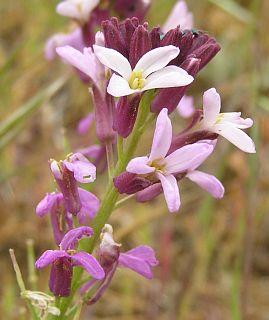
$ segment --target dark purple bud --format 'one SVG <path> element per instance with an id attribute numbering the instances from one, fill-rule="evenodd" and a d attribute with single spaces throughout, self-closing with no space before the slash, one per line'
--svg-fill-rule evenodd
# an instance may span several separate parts
<path id="1" fill-rule="evenodd" d="M 129 61 L 131 65 L 131 66 L 133 70 L 135 66 L 141 57 L 146 53 L 151 50 L 151 41 L 149 33 L 145 28 L 145 27 L 141 25 L 136 28 L 131 40 L 130 47 Z"/>
<path id="2" fill-rule="evenodd" d="M 151 111 L 154 112 L 158 113 L 159 112 L 165 107 L 168 109 L 169 113 L 173 112 L 175 110 L 186 91 L 190 85 L 187 85 L 187 86 L 171 88 L 164 89 L 160 89 L 158 93 L 154 99 L 151 105 Z M 180 67 L 187 71 L 191 76 L 195 77 L 195 76 L 199 70 L 200 60 L 198 59 L 192 58 L 188 58 L 188 59 L 184 61 Z"/>
<path id="3" fill-rule="evenodd" d="M 105 98 L 98 88 L 94 85 L 93 84 L 91 92 L 90 90 L 94 104 L 95 110 L 96 128 L 96 132 L 98 139 L 102 142 L 106 142 L 107 140 L 111 140 L 115 138 L 115 133 L 112 128 L 112 115 L 114 111 L 114 102 L 111 96 L 107 94 L 106 93 Z"/>
<path id="4" fill-rule="evenodd" d="M 150 6 L 150 1 L 144 0 L 135 0 L 137 1 L 129 0 L 116 0 L 114 5 L 115 9 L 119 14 L 122 19 L 124 18 L 133 17 L 137 17 L 140 21 L 143 20 Z"/>
<path id="5" fill-rule="evenodd" d="M 113 129 L 120 135 L 124 138 L 128 137 L 132 130 L 135 123 L 136 118 L 141 97 L 139 94 L 133 94 L 135 95 L 121 97 L 118 101 L 118 103 L 115 112 L 113 122 Z"/>
<path id="6" fill-rule="evenodd" d="M 66 297 L 70 295 L 71 283 L 73 271 L 72 263 L 71 258 L 65 257 L 57 259 L 52 263 L 49 283 L 49 287 L 51 291 L 56 296 L 62 297 Z"/>
<path id="7" fill-rule="evenodd" d="M 206 34 L 200 34 L 194 38 L 190 53 L 196 57 L 196 58 L 201 59 L 200 67 L 200 71 L 221 49 L 220 45 L 217 43 L 215 39 Z"/>
<path id="8" fill-rule="evenodd" d="M 151 200 L 159 195 L 163 192 L 163 189 L 161 183 L 156 183 L 152 185 L 137 193 L 136 194 L 136 200 L 139 202 L 146 202 Z"/>
<path id="9" fill-rule="evenodd" d="M 71 213 L 75 215 L 80 211 L 81 207 L 81 203 L 78 192 L 78 188 L 76 179 L 74 178 L 74 174 L 72 171 L 68 170 L 66 166 L 62 160 L 59 164 L 57 161 L 53 160 L 50 163 L 50 167 L 55 179 L 64 198 L 64 205 L 66 210 Z"/>
<path id="10" fill-rule="evenodd" d="M 154 48 L 160 47 L 161 38 L 161 34 L 160 27 L 156 27 L 151 30 L 150 35 L 152 45 L 152 49 L 156 49 Z"/>
<path id="11" fill-rule="evenodd" d="M 102 26 L 105 40 L 105 46 L 109 48 L 111 48 L 119 52 L 126 57 L 128 57 L 128 53 L 127 48 L 125 44 L 124 38 L 122 36 L 121 32 L 120 32 L 117 18 L 112 18 L 110 19 L 102 22 Z"/>
<path id="12" fill-rule="evenodd" d="M 202 131 L 198 131 L 190 133 L 186 132 L 187 133 L 180 134 L 173 136 L 171 145 L 169 150 L 168 153 L 169 154 L 182 147 L 186 145 L 195 143 L 201 140 L 214 140 L 219 136 L 215 133 L 214 133 L 204 130 L 200 130 Z"/>
<path id="13" fill-rule="evenodd" d="M 151 185 L 151 182 L 145 178 L 132 173 L 127 172 L 123 172 L 118 176 L 114 178 L 114 184 L 117 189 L 118 189 L 119 193 L 133 194 L 146 188 Z"/>
<path id="14" fill-rule="evenodd" d="M 166 33 L 161 41 L 161 46 L 173 45 L 177 47 L 180 47 L 180 45 L 182 37 L 182 32 L 181 32 L 179 27 L 177 27 L 175 28 L 170 30 Z"/>
<path id="15" fill-rule="evenodd" d="M 100 27 L 101 22 L 108 19 L 109 17 L 109 11 L 106 9 L 101 9 L 98 7 L 92 11 L 89 19 L 87 23 L 83 25 L 82 30 L 82 34 L 84 43 L 84 47 L 91 47 L 95 42 L 95 38 L 96 28 Z"/>

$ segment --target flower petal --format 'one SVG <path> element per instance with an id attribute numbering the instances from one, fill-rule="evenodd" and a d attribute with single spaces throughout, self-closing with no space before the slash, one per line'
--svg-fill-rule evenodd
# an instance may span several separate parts
<path id="1" fill-rule="evenodd" d="M 187 177 L 192 181 L 199 185 L 200 187 L 210 193 L 213 197 L 218 199 L 223 197 L 224 193 L 224 188 L 222 184 L 217 178 L 212 175 L 196 170 L 190 172 L 185 176 Z"/>
<path id="2" fill-rule="evenodd" d="M 219 123 L 222 124 L 229 122 L 235 124 L 237 128 L 244 129 L 251 127 L 253 124 L 253 120 L 249 118 L 244 119 L 244 118 L 241 117 L 241 112 L 226 112 L 228 113 L 223 113 L 221 120 Z"/>
<path id="3" fill-rule="evenodd" d="M 99 280 L 104 278 L 105 277 L 105 273 L 103 269 L 100 265 L 98 261 L 91 255 L 89 253 L 83 252 L 79 252 L 71 256 L 74 265 L 77 266 L 81 266 L 94 278 Z"/>
<path id="4" fill-rule="evenodd" d="M 220 112 L 221 106 L 221 101 L 220 96 L 217 92 L 215 88 L 212 88 L 204 92 L 203 99 L 203 116 L 204 114 L 203 122 L 204 122 L 206 126 L 211 126 L 215 123 Z"/>
<path id="5" fill-rule="evenodd" d="M 141 90 L 134 90 L 130 88 L 128 81 L 124 78 L 115 74 L 113 74 L 110 80 L 107 88 L 107 92 L 111 95 L 115 97 L 118 97 L 127 96 L 136 92 L 138 92 Z"/>
<path id="6" fill-rule="evenodd" d="M 88 191 L 81 188 L 78 188 L 79 195 L 81 202 L 81 208 L 77 216 L 78 220 L 80 224 L 88 224 L 94 217 L 99 209 L 100 205 L 100 201 L 99 200 L 95 195 Z"/>
<path id="7" fill-rule="evenodd" d="M 212 152 L 214 150 L 214 146 L 210 144 L 204 143 L 196 143 L 184 146 L 170 154 L 169 156 L 165 158 L 166 164 L 166 173 L 174 173 L 183 172 L 187 170 L 193 170 L 199 166 Z"/>
<path id="8" fill-rule="evenodd" d="M 41 217 L 42 217 L 50 212 L 54 206 L 60 205 L 60 202 L 63 201 L 63 195 L 60 193 L 52 192 L 54 193 L 47 193 L 45 197 L 39 202 L 36 208 L 36 214 Z"/>
<path id="9" fill-rule="evenodd" d="M 150 246 L 145 245 L 141 245 L 139 246 L 134 248 L 124 253 L 130 255 L 131 255 L 148 262 L 151 266 L 155 266 L 158 265 L 158 262 L 155 256 L 155 252 L 154 251 Z"/>
<path id="10" fill-rule="evenodd" d="M 164 175 L 162 174 L 157 172 L 157 176 L 159 180 L 160 180 L 162 185 L 165 198 L 168 208 L 169 212 L 175 212 L 179 210 L 180 204 L 180 196 L 176 178 L 172 175 Z"/>
<path id="11" fill-rule="evenodd" d="M 153 73 L 147 77 L 145 86 L 143 87 L 142 91 L 143 91 L 156 88 L 165 88 L 176 87 L 185 86 L 191 83 L 194 79 L 194 78 L 181 68 L 174 66 L 168 66 L 164 68 Z"/>
<path id="12" fill-rule="evenodd" d="M 60 258 L 66 257 L 70 257 L 69 256 L 64 250 L 47 250 L 42 254 L 36 262 L 35 264 L 36 268 L 42 268 L 52 263 L 56 260 Z"/>
<path id="13" fill-rule="evenodd" d="M 192 29 L 193 27 L 193 17 L 192 13 L 188 11 L 188 8 L 185 2 L 186 1 L 177 1 L 162 28 L 162 32 L 166 33 L 171 29 L 173 29 L 180 25 L 180 29 L 183 30 L 188 29 Z"/>
<path id="14" fill-rule="evenodd" d="M 93 182 L 96 178 L 96 167 L 85 157 L 81 154 L 79 153 L 75 153 L 68 157 L 68 160 L 64 160 L 64 163 L 68 169 L 68 170 L 73 172 L 74 174 L 75 179 L 79 182 L 84 183 L 88 183 Z"/>
<path id="15" fill-rule="evenodd" d="M 152 50 L 143 55 L 141 59 L 139 60 L 134 69 L 137 70 L 143 70 L 143 76 L 146 78 L 152 73 L 163 68 L 171 61 L 178 56 L 178 55 L 180 51 L 177 47 L 170 45 L 169 46 L 159 47 Z"/>
<path id="16" fill-rule="evenodd" d="M 91 237 L 93 234 L 93 229 L 87 226 L 83 226 L 71 230 L 66 233 L 62 240 L 60 244 L 60 248 L 63 250 L 74 250 L 79 240 L 84 237 Z"/>
<path id="17" fill-rule="evenodd" d="M 256 152 L 255 147 L 255 145 L 252 139 L 244 132 L 233 124 L 231 123 L 226 123 L 224 124 L 218 124 L 214 126 L 214 132 L 222 136 L 228 140 L 237 147 L 243 151 L 249 153 L 254 153 Z"/>
<path id="18" fill-rule="evenodd" d="M 121 54 L 117 51 L 113 49 L 107 48 L 101 46 L 95 45 L 93 45 L 94 52 L 101 63 L 112 70 L 116 72 L 128 81 L 132 72 L 132 70 L 129 61 Z"/>
<path id="19" fill-rule="evenodd" d="M 85 117 L 80 120 L 78 125 L 77 128 L 77 132 L 81 135 L 82 135 L 86 134 L 88 130 L 91 126 L 95 118 L 94 114 L 93 112 L 89 112 Z"/>
<path id="20" fill-rule="evenodd" d="M 188 118 L 192 116 L 195 111 L 194 103 L 193 98 L 194 97 L 184 95 L 179 103 L 177 107 L 177 111 L 181 117 L 186 118 Z"/>
<path id="21" fill-rule="evenodd" d="M 155 168 L 148 165 L 149 162 L 149 158 L 145 156 L 143 157 L 138 157 L 131 160 L 130 161 L 127 166 L 125 170 L 131 173 L 142 174 L 146 174 L 151 173 L 155 171 Z"/>
<path id="22" fill-rule="evenodd" d="M 161 110 L 161 111 L 157 118 L 155 130 L 153 140 L 151 151 L 149 158 L 149 160 L 153 160 L 163 158 L 165 157 L 170 147 L 172 139 L 172 126 L 171 121 L 168 115 L 168 109 L 165 108 Z"/>
<path id="23" fill-rule="evenodd" d="M 151 268 L 157 265 L 158 261 L 156 260 L 154 251 L 151 247 L 147 246 L 139 246 L 125 253 L 121 253 L 119 257 L 119 266 L 128 268 L 138 273 L 146 278 L 151 279 L 153 276 Z"/>
<path id="24" fill-rule="evenodd" d="M 98 4 L 100 0 L 90 0 L 92 1 L 86 0 L 66 0 L 59 3 L 56 8 L 57 13 L 64 16 L 80 20 L 87 21 L 91 12 Z"/>

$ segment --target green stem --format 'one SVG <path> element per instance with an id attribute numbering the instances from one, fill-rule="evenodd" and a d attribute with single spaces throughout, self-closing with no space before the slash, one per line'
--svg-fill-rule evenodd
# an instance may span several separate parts
<path id="1" fill-rule="evenodd" d="M 111 181 L 114 168 L 114 158 L 113 145 L 111 141 L 108 141 L 105 143 L 106 153 L 108 167 L 109 181 L 110 179 Z"/>
<path id="2" fill-rule="evenodd" d="M 34 242 L 32 239 L 28 239 L 26 242 L 27 248 L 27 255 L 28 273 L 28 279 L 30 286 L 31 290 L 37 290 L 37 278 L 35 264 Z"/>
<path id="3" fill-rule="evenodd" d="M 124 153 L 120 153 L 117 164 L 111 176 L 103 199 L 99 211 L 93 222 L 94 236 L 86 243 L 81 244 L 80 249 L 91 253 L 93 250 L 95 245 L 99 238 L 102 229 L 104 225 L 108 220 L 114 208 L 119 195 L 118 190 L 114 187 L 113 178 L 125 170 L 126 166 L 131 159 L 134 153 L 140 138 L 148 124 L 147 120 L 149 115 L 151 116 L 149 108 L 153 97 L 154 92 L 149 91 L 144 94 L 140 102 L 139 109 L 135 125 L 131 134 L 128 139 L 127 147 Z M 70 297 L 62 298 L 61 309 L 61 314 L 58 318 L 59 320 L 64 318 L 65 313 L 68 308 L 79 285 L 80 279 L 84 270 L 78 267 L 74 272 Z"/>
<path id="4" fill-rule="evenodd" d="M 23 279 L 19 266 L 16 259 L 15 254 L 13 249 L 9 249 L 9 251 L 13 266 L 15 272 L 18 285 L 20 289 L 20 292 L 21 294 L 26 291 L 25 285 Z M 30 301 L 26 299 L 26 303 L 29 310 L 31 314 L 33 320 L 38 320 L 39 318 L 34 307 L 32 305 Z"/>

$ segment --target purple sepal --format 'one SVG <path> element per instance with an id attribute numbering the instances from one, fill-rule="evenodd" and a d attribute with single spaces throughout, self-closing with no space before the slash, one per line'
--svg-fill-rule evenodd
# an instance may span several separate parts
<path id="1" fill-rule="evenodd" d="M 86 225 L 90 223 L 90 222 L 94 217 L 99 209 L 100 205 L 100 201 L 99 200 L 95 195 L 88 191 L 81 188 L 78 188 L 79 195 L 81 202 L 82 205 L 80 210 L 77 216 L 79 223 L 82 224 Z"/>
<path id="2" fill-rule="evenodd" d="M 89 91 L 92 95 L 92 97 L 95 109 L 96 129 L 96 133 L 98 138 L 101 142 L 105 142 L 108 140 L 113 140 L 115 136 L 115 133 L 112 128 L 112 116 L 114 112 L 114 101 L 111 96 L 107 94 L 104 97 L 103 95 L 98 88 L 94 85 L 93 85 L 91 90 Z"/>
<path id="3" fill-rule="evenodd" d="M 136 200 L 139 202 L 146 202 L 151 200 L 159 195 L 163 192 L 163 189 L 161 183 L 156 183 L 136 193 Z"/>
<path id="4" fill-rule="evenodd" d="M 70 295 L 71 283 L 72 279 L 73 269 L 71 258 L 69 256 L 68 258 L 64 257 L 65 258 L 60 258 L 53 262 L 51 267 L 49 283 L 49 287 L 51 292 L 56 296 L 62 297 L 66 297 Z"/>
<path id="5" fill-rule="evenodd" d="M 69 212 L 75 215 L 78 213 L 81 208 L 81 204 L 78 192 L 77 182 L 75 178 L 74 177 L 74 173 L 69 170 L 68 169 L 63 161 L 60 162 L 61 166 L 61 170 L 62 178 L 58 177 L 58 175 L 54 174 L 54 177 L 59 187 L 59 188 L 63 195 L 65 209 Z"/>
<path id="6" fill-rule="evenodd" d="M 118 102 L 117 107 L 115 111 L 113 122 L 113 129 L 120 135 L 124 138 L 128 137 L 132 130 L 135 123 L 136 118 L 141 97 L 139 94 L 135 94 L 130 97 L 125 96 L 120 98 Z"/>
<path id="7" fill-rule="evenodd" d="M 123 267 L 128 268 L 134 271 L 148 279 L 152 279 L 153 275 L 152 271 L 152 267 L 154 267 L 158 265 L 158 261 L 156 259 L 154 250 L 150 247 L 149 246 L 141 245 L 127 252 L 123 253 L 120 254 L 119 261 L 119 266 Z"/>
<path id="8" fill-rule="evenodd" d="M 106 47 L 111 48 L 119 52 L 123 55 L 127 57 L 128 56 L 128 52 L 122 35 L 119 29 L 119 24 L 117 18 L 113 17 L 108 20 L 102 22 L 102 26 L 105 40 L 105 43 Z"/>
<path id="9" fill-rule="evenodd" d="M 115 3 L 114 7 L 115 9 L 119 14 L 121 18 L 136 17 L 141 21 L 143 20 L 146 14 L 149 9 L 151 3 L 150 1 L 140 0 L 132 1 L 134 0 L 116 0 Z"/>
<path id="10" fill-rule="evenodd" d="M 37 269 L 45 267 L 50 264 L 51 264 L 58 259 L 66 257 L 68 258 L 70 256 L 63 250 L 46 250 L 39 258 L 36 262 L 35 265 Z"/>
<path id="11" fill-rule="evenodd" d="M 129 62 L 130 62 L 132 69 L 134 69 L 136 64 L 142 56 L 146 53 L 151 50 L 151 41 L 149 33 L 145 28 L 144 26 L 140 25 L 135 29 L 135 31 L 131 39 L 130 46 Z"/>
<path id="12" fill-rule="evenodd" d="M 123 172 L 118 176 L 113 179 L 115 187 L 118 189 L 119 193 L 133 194 L 146 188 L 151 185 L 151 182 L 148 180 L 135 174 L 127 172 Z"/>
<path id="13" fill-rule="evenodd" d="M 79 240 L 84 237 L 91 237 L 93 234 L 93 229 L 89 227 L 85 226 L 83 226 L 71 230 L 66 233 L 62 240 L 60 244 L 60 248 L 63 250 L 72 250 L 76 247 Z"/>
<path id="14" fill-rule="evenodd" d="M 161 39 L 161 34 L 160 27 L 155 27 L 151 30 L 150 35 L 152 45 L 152 49 L 154 49 L 158 47 L 160 47 Z"/>
<path id="15" fill-rule="evenodd" d="M 172 112 L 175 110 L 179 103 L 181 99 L 184 95 L 189 86 L 188 84 L 187 86 L 171 88 L 164 89 L 160 89 L 158 93 L 154 99 L 151 105 L 151 111 L 154 112 L 160 112 L 165 106 L 168 110 L 170 114 Z M 180 67 L 187 71 L 191 76 L 195 77 L 195 76 L 199 70 L 200 60 L 198 59 L 192 58 L 188 58 L 188 59 L 184 61 Z"/>

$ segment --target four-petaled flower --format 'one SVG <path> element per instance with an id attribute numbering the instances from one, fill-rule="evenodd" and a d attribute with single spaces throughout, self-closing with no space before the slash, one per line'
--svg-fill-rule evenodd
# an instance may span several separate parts
<path id="1" fill-rule="evenodd" d="M 171 121 L 168 116 L 168 111 L 165 107 L 160 113 L 157 119 L 151 151 L 149 156 L 139 157 L 132 159 L 128 164 L 126 169 L 128 172 L 143 175 L 154 175 L 154 178 L 160 180 L 169 211 L 174 212 L 178 211 L 180 204 L 180 200 L 179 191 L 175 175 L 182 173 L 186 173 L 194 168 L 196 168 L 210 155 L 213 150 L 214 146 L 206 142 L 200 142 L 185 146 L 168 155 L 167 154 L 171 145 L 172 139 L 172 128 Z"/>
<path id="2" fill-rule="evenodd" d="M 221 99 L 215 88 L 211 88 L 204 93 L 203 98 L 203 117 L 198 126 L 199 129 L 206 130 L 216 133 L 222 136 L 228 140 L 240 149 L 245 152 L 251 153 L 255 153 L 255 146 L 253 140 L 244 132 L 240 129 L 247 129 L 253 125 L 253 120 L 249 118 L 245 119 L 241 118 L 241 112 L 234 112 L 220 113 L 221 105 Z"/>
<path id="3" fill-rule="evenodd" d="M 81 266 L 95 279 L 99 280 L 104 278 L 105 274 L 103 269 L 95 258 L 89 253 L 81 251 L 76 251 L 75 248 L 79 240 L 84 236 L 91 237 L 93 233 L 92 228 L 84 226 L 86 227 L 79 227 L 70 231 L 65 235 L 60 244 L 60 250 L 48 250 L 44 252 L 35 264 L 37 268 L 43 268 L 50 264 L 52 265 L 50 275 L 49 287 L 55 296 L 69 296 L 70 292 L 73 269 L 74 266 Z"/>
<path id="4" fill-rule="evenodd" d="M 101 63 L 115 72 L 112 76 L 108 85 L 107 92 L 113 96 L 118 97 L 130 95 L 134 93 L 141 92 L 152 89 L 176 87 L 185 86 L 189 84 L 193 81 L 193 77 L 188 74 L 184 69 L 173 65 L 167 66 L 169 62 L 176 58 L 180 51 L 177 47 L 171 45 L 157 48 L 149 51 L 140 58 L 133 70 L 127 58 L 117 51 L 113 49 L 102 47 L 103 46 L 93 45 L 94 52 Z"/>

